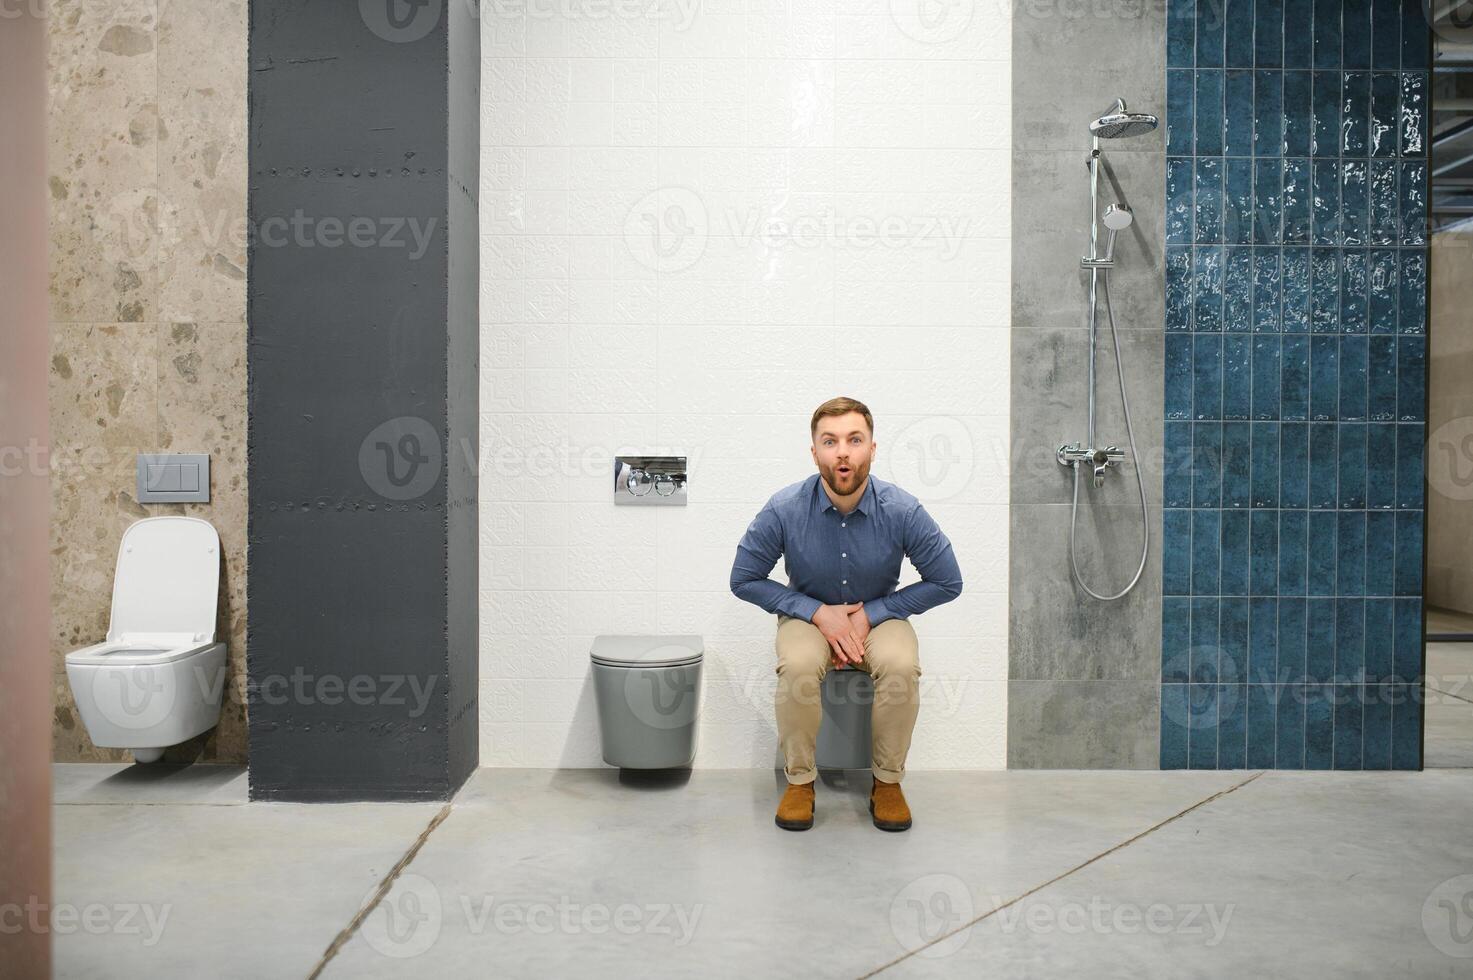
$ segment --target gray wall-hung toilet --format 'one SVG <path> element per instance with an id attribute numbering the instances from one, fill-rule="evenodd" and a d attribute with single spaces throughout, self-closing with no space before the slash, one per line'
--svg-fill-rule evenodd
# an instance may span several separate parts
<path id="1" fill-rule="evenodd" d="M 866 769 L 872 766 L 872 722 L 873 680 L 866 671 L 850 667 L 828 669 L 822 681 L 823 718 L 817 738 L 815 760 L 820 769 Z"/>
<path id="2" fill-rule="evenodd" d="M 621 634 L 596 636 L 590 651 L 603 758 L 610 765 L 632 769 L 658 769 L 688 767 L 694 760 L 697 743 L 704 645 L 700 635 L 665 635 Z"/>

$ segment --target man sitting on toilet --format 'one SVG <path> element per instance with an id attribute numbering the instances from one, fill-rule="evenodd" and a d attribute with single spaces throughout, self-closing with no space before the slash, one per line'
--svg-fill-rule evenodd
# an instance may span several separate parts
<path id="1" fill-rule="evenodd" d="M 897 832 L 911 827 L 911 815 L 899 785 L 919 708 L 918 640 L 908 618 L 957 597 L 963 584 L 950 541 L 916 498 L 896 485 L 869 475 L 875 449 L 872 414 L 862 402 L 841 396 L 820 405 L 811 418 L 811 452 L 819 472 L 772 495 L 750 525 L 738 546 L 729 584 L 736 595 L 778 616 L 776 718 L 788 785 L 777 810 L 776 825 L 788 830 L 805 830 L 812 826 L 814 809 L 815 747 L 822 716 L 820 686 L 827 669 L 852 664 L 873 677 L 872 740 L 873 778 L 870 807 L 876 827 Z M 896 591 L 903 556 L 910 559 L 923 579 Z M 767 577 L 780 555 L 785 556 L 788 587 Z"/>

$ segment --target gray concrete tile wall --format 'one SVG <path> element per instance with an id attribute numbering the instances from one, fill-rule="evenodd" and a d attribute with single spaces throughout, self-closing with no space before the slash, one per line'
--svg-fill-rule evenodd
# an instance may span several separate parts
<path id="1" fill-rule="evenodd" d="M 1013 238 L 1010 568 L 1008 765 L 1015 768 L 1157 768 L 1159 760 L 1161 470 L 1163 405 L 1165 17 L 1163 9 L 1117 2 L 1088 17 L 1065 17 L 1060 9 L 1019 10 L 1013 23 Z M 1151 551 L 1141 582 L 1125 599 L 1103 604 L 1077 589 L 1069 569 L 1072 474 L 1053 460 L 1058 445 L 1087 440 L 1088 278 L 1077 262 L 1089 245 L 1088 124 L 1119 96 L 1133 109 L 1160 115 L 1164 125 L 1146 136 L 1103 142 L 1100 201 L 1128 203 L 1137 219 L 1119 239 L 1110 284 L 1149 511 Z M 1139 558 L 1141 525 L 1134 471 L 1128 465 L 1110 473 L 1102 491 L 1081 485 L 1078 542 L 1081 568 L 1096 591 L 1116 591 L 1133 573 Z M 1127 446 L 1112 342 L 1101 297 L 1097 354 L 1097 442 Z"/>

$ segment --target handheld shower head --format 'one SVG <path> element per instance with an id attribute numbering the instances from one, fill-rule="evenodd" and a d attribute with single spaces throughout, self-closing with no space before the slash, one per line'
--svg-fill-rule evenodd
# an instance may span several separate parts
<path id="1" fill-rule="evenodd" d="M 1133 221 L 1133 213 L 1127 205 L 1121 204 L 1111 204 L 1104 210 L 1103 221 L 1106 227 L 1112 232 L 1118 232 L 1130 226 Z"/>
<path id="2" fill-rule="evenodd" d="M 1102 220 L 1109 233 L 1105 250 L 1105 261 L 1112 261 L 1116 238 L 1117 234 L 1130 226 L 1133 221 L 1133 213 L 1127 205 L 1117 203 L 1107 206 L 1103 214 Z"/>

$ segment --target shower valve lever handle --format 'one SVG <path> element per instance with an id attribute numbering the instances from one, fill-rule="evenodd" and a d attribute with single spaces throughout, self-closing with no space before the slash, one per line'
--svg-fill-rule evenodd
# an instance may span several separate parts
<path id="1" fill-rule="evenodd" d="M 1057 450 L 1057 461 L 1064 466 L 1074 466 L 1080 463 L 1088 463 L 1093 469 L 1093 485 L 1097 488 L 1103 486 L 1106 471 L 1109 466 L 1121 463 L 1125 457 L 1125 453 L 1116 446 L 1108 446 L 1100 448 L 1086 448 L 1076 445 L 1064 445 Z"/>
<path id="2" fill-rule="evenodd" d="M 1122 462 L 1126 455 L 1124 451 L 1113 445 L 1099 448 L 1087 448 L 1077 445 L 1063 445 L 1056 451 L 1059 464 L 1068 466 L 1081 461 L 1097 465 L 1110 465 Z"/>

